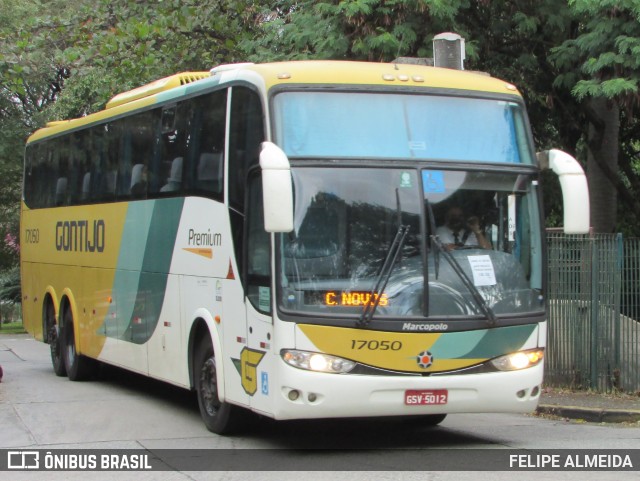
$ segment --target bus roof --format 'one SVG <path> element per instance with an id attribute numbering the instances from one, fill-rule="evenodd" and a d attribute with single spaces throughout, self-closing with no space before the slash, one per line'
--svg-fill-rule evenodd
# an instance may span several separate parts
<path id="1" fill-rule="evenodd" d="M 298 61 L 274 63 L 258 64 L 248 66 L 244 64 L 242 68 L 254 71 L 263 77 L 268 88 L 281 84 L 307 84 L 392 86 L 390 85 L 454 89 L 485 92 L 518 94 L 514 85 L 482 73 L 403 63 L 374 63 L 347 61 Z"/>
<path id="2" fill-rule="evenodd" d="M 388 87 L 437 88 L 475 92 L 520 95 L 514 85 L 482 73 L 403 63 L 374 63 L 350 61 L 292 61 L 260 64 L 245 63 L 222 65 L 214 68 L 209 72 L 185 72 L 173 75 L 117 95 L 108 102 L 104 110 L 76 119 L 50 122 L 29 137 L 28 143 L 120 116 L 132 111 L 147 107 L 187 93 L 198 84 L 202 88 L 238 78 L 248 77 L 250 72 L 261 77 L 267 90 L 280 85 L 355 85 Z"/>

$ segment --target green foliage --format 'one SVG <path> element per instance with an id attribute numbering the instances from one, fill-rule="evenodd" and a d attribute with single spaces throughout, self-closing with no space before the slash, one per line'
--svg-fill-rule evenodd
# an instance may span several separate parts
<path id="1" fill-rule="evenodd" d="M 11 322 L 4 324 L 0 324 L 0 333 L 3 334 L 13 334 L 11 335 L 27 333 L 23 325 L 22 321 L 17 321 L 15 322 Z"/>
<path id="2" fill-rule="evenodd" d="M 623 97 L 637 94 L 637 84 L 640 73 L 640 24 L 638 20 L 640 13 L 640 6 L 636 2 L 600 0 L 574 0 L 570 3 L 579 22 L 577 34 L 551 49 L 553 63 L 563 71 L 556 79 L 556 86 L 569 88 L 578 99 L 603 96 L 608 98 Z"/>
<path id="3" fill-rule="evenodd" d="M 165 0 L 156 2 L 115 0 L 0 0 L 0 169 L 4 181 L 0 186 L 0 238 L 16 233 L 23 145 L 27 134 L 47 121 L 82 116 L 100 109 L 115 94 L 180 71 L 207 70 L 219 63 L 303 59 L 350 59 L 389 61 L 399 56 L 431 57 L 433 35 L 452 30 L 466 38 L 466 68 L 485 71 L 516 84 L 525 97 L 538 148 L 560 147 L 585 159 L 587 150 L 588 100 L 603 96 L 622 105 L 620 144 L 620 199 L 640 198 L 639 124 L 637 115 L 640 68 L 640 3 L 633 0 L 420 0 L 274 0 L 256 3 L 243 0 Z M 549 220 L 557 219 L 559 191 L 544 181 Z M 0 271 L 16 263 L 16 253 L 0 245 Z M 639 210 L 624 201 L 624 212 Z"/>
<path id="4" fill-rule="evenodd" d="M 237 44 L 242 35 L 251 32 L 255 8 L 248 2 L 224 0 L 202 2 L 193 0 L 153 2 L 137 2 L 101 0 L 88 3 L 76 13 L 73 29 L 65 35 L 72 40 L 70 44 L 59 52 L 60 61 L 69 69 L 70 76 L 59 99 L 64 105 L 49 112 L 48 118 L 59 118 L 59 114 L 76 116 L 83 115 L 101 108 L 115 94 L 180 71 L 208 70 L 217 64 L 242 60 Z"/>
<path id="5" fill-rule="evenodd" d="M 615 177 L 610 178 L 610 188 L 617 190 L 618 198 L 623 204 L 624 215 L 620 215 L 619 230 L 633 231 L 639 236 L 640 208 L 640 177 L 634 167 L 638 161 L 637 155 L 628 155 L 633 149 L 629 147 L 636 142 L 639 129 L 636 112 L 638 105 L 638 85 L 640 78 L 640 8 L 638 2 L 627 0 L 570 0 L 569 4 L 574 21 L 573 28 L 562 42 L 551 49 L 551 62 L 560 71 L 554 81 L 554 87 L 558 90 L 570 91 L 579 108 L 578 113 L 581 125 L 593 125 L 598 132 L 604 131 L 604 126 L 591 107 L 591 99 L 605 98 L 619 106 L 621 110 L 619 139 L 605 143 L 596 134 L 589 142 L 596 163 L 605 162 L 604 158 L 615 159 L 609 169 L 613 170 Z M 605 144 L 611 148 L 618 147 L 622 155 L 618 160 L 613 156 L 598 157 L 597 152 L 602 152 Z"/>
<path id="6" fill-rule="evenodd" d="M 449 29 L 460 6 L 469 3 L 463 0 L 436 1 L 414 0 L 345 0 L 338 2 L 308 0 L 303 2 L 289 1 L 274 2 L 264 7 L 260 15 L 259 34 L 242 42 L 241 46 L 251 60 L 257 61 L 291 59 L 323 58 L 389 61 L 399 56 L 427 56 L 431 50 L 431 40 L 434 34 Z"/>
<path id="7" fill-rule="evenodd" d="M 18 263 L 18 253 L 1 241 L 9 234 L 17 239 L 21 184 L 22 160 L 25 140 L 28 135 L 47 121 L 83 116 L 101 109 L 113 95 L 178 71 L 207 70 L 217 64 L 243 60 L 238 44 L 244 35 L 249 35 L 254 29 L 256 8 L 252 2 L 224 0 L 167 0 L 156 2 L 113 0 L 0 0 L 0 169 L 3 179 L 0 189 L 0 273 Z"/>
<path id="8" fill-rule="evenodd" d="M 13 267 L 3 271 L 0 275 L 0 305 L 11 304 L 19 304 L 21 300 L 20 270 L 18 266 Z"/>

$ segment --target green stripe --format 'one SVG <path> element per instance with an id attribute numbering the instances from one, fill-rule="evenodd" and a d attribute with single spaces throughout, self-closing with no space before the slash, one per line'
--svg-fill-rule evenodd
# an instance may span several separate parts
<path id="1" fill-rule="evenodd" d="M 433 345 L 431 351 L 437 359 L 489 359 L 512 352 L 520 350 L 536 328 L 538 324 L 528 324 L 520 326 L 513 326 L 475 331 L 447 333 L 443 334 Z"/>
<path id="2" fill-rule="evenodd" d="M 177 198 L 151 201 L 133 202 L 129 204 L 124 227 L 116 274 L 112 291 L 114 301 L 107 314 L 100 332 L 107 336 L 143 345 L 149 339 L 155 330 L 164 300 L 168 275 L 182 211 L 184 199 Z"/>

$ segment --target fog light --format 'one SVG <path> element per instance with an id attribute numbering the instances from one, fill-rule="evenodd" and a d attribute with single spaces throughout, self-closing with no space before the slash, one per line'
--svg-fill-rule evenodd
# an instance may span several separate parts
<path id="1" fill-rule="evenodd" d="M 313 393 L 310 393 L 308 396 L 308 401 L 312 403 L 316 401 L 317 399 L 317 395 Z"/>
<path id="2" fill-rule="evenodd" d="M 296 390 L 291 390 L 290 392 L 289 390 L 288 396 L 289 400 L 294 401 L 295 401 L 299 398 L 300 394 L 300 392 Z"/>

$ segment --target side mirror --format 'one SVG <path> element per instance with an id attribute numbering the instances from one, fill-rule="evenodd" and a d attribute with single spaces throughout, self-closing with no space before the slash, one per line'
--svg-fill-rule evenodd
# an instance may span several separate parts
<path id="1" fill-rule="evenodd" d="M 289 161 L 284 151 L 271 142 L 263 142 L 260 157 L 260 164 L 262 171 L 263 198 L 265 231 L 270 232 L 290 232 L 294 229 L 293 216 L 293 188 Z"/>
<path id="2" fill-rule="evenodd" d="M 582 168 L 575 158 L 560 150 L 553 149 L 537 154 L 542 168 L 550 168 L 559 178 L 563 197 L 564 211 L 564 232 L 568 234 L 585 234 L 589 232 L 590 226 L 590 208 L 588 187 L 586 177 Z"/>

